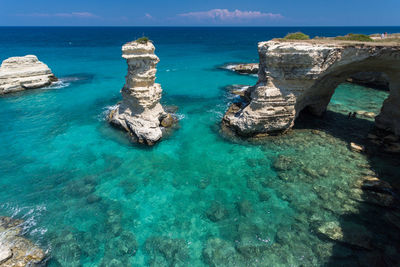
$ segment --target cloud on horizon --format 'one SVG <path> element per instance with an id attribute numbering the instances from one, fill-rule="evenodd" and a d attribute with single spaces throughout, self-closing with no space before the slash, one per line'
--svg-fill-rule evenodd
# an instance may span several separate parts
<path id="1" fill-rule="evenodd" d="M 212 10 L 196 12 L 191 12 L 179 14 L 178 16 L 203 21 L 209 21 L 232 22 L 236 22 L 245 20 L 247 21 L 251 20 L 270 19 L 280 19 L 285 18 L 280 14 L 269 13 L 265 13 L 258 11 L 242 11 L 237 9 L 233 11 L 229 11 L 228 9 L 212 9 Z"/>
<path id="2" fill-rule="evenodd" d="M 69 13 L 41 13 L 21 14 L 17 14 L 17 16 L 34 17 L 50 17 L 69 18 L 99 18 L 99 16 L 89 12 L 71 12 Z"/>

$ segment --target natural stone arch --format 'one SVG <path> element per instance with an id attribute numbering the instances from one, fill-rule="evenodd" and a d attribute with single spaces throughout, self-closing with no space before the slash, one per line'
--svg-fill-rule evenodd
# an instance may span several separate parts
<path id="1" fill-rule="evenodd" d="M 390 93 L 388 98 L 384 102 L 381 112 L 376 118 L 376 126 L 393 132 L 400 136 L 400 45 L 386 45 L 324 42 L 295 42 L 271 41 L 260 43 L 258 48 L 260 58 L 259 79 L 256 86 L 250 88 L 249 95 L 250 102 L 238 111 L 231 108 L 225 115 L 223 120 L 224 124 L 235 130 L 238 134 L 248 136 L 263 133 L 283 132 L 293 127 L 295 120 L 302 110 L 307 107 L 315 114 L 320 115 L 325 111 L 336 88 L 340 84 L 353 74 L 361 72 L 382 72 L 388 77 Z"/>

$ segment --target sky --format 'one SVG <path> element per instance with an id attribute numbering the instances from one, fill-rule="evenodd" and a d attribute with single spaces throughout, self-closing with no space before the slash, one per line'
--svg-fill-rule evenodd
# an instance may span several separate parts
<path id="1" fill-rule="evenodd" d="M 382 0 L 378 1 L 366 0 L 304 0 L 300 1 L 292 0 L 204 0 L 200 1 L 178 0 L 144 0 L 140 1 L 134 0 L 31 0 L 0 0 L 0 26 L 400 26 L 400 0 Z"/>

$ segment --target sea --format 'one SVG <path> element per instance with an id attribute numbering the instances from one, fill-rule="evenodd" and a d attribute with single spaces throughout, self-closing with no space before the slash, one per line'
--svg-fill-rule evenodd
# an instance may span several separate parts
<path id="1" fill-rule="evenodd" d="M 349 147 L 350 142 L 362 143 L 375 121 L 367 117 L 348 118 L 348 112 L 362 111 L 378 113 L 389 92 L 347 83 L 338 86 L 324 116 L 318 118 L 306 114 L 297 120 L 294 129 L 285 135 L 269 137 L 257 142 L 238 138 L 231 138 L 221 133 L 220 123 L 224 113 L 236 97 L 230 93 L 230 88 L 256 84 L 258 77 L 238 74 L 224 68 L 229 64 L 258 62 L 257 43 L 298 31 L 304 32 L 312 37 L 344 35 L 350 33 L 400 33 L 400 27 L 0 27 L 0 61 L 9 57 L 33 54 L 49 66 L 60 81 L 48 87 L 0 96 L 0 215 L 24 220 L 24 236 L 47 251 L 47 266 L 393 266 L 400 263 L 399 228 L 392 224 L 393 210 L 369 202 L 360 194 L 359 181 L 368 174 L 390 182 L 400 174 L 395 155 L 388 157 L 353 152 Z M 105 119 L 110 109 L 122 99 L 120 91 L 125 82 L 127 63 L 121 56 L 121 45 L 143 36 L 149 37 L 155 45 L 159 62 L 156 76 L 163 89 L 162 105 L 177 106 L 178 127 L 165 139 L 151 147 L 131 143 L 126 133 L 110 126 Z M 369 240 L 371 247 L 358 240 Z M 325 233 L 327 227 L 336 233 Z"/>

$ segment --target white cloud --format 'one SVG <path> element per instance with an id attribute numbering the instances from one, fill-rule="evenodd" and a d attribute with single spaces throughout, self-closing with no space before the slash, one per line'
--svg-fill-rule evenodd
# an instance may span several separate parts
<path id="1" fill-rule="evenodd" d="M 268 19 L 280 19 L 284 17 L 280 14 L 269 13 L 265 13 L 258 11 L 244 11 L 238 10 L 230 11 L 227 9 L 214 9 L 207 11 L 193 12 L 183 13 L 178 16 L 183 17 L 190 18 L 200 20 L 211 20 L 218 21 L 231 22 L 243 20 Z"/>
<path id="2" fill-rule="evenodd" d="M 153 16 L 148 13 L 145 13 L 145 18 L 149 19 L 153 19 Z"/>

